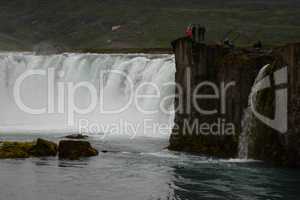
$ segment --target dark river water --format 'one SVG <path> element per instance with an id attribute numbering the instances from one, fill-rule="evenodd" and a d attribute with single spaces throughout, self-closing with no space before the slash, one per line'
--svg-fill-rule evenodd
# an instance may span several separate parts
<path id="1" fill-rule="evenodd" d="M 0 160 L 0 199 L 7 200 L 101 200 L 138 200 L 189 199 L 193 200 L 200 199 L 283 199 L 300 199 L 300 170 L 273 168 L 260 162 L 232 159 L 226 160 L 214 159 L 181 153 L 172 152 L 162 149 L 167 143 L 167 139 L 157 139 L 141 138 L 136 140 L 116 139 L 101 141 L 91 138 L 91 142 L 97 149 L 112 151 L 107 153 L 101 153 L 96 157 L 74 161 L 59 160 L 55 158 L 35 158 L 15 160 Z M 36 138 L 35 136 L 5 136 L 1 135 L 0 140 L 20 140 Z M 44 138 L 58 140 L 58 137 L 49 136 Z"/>

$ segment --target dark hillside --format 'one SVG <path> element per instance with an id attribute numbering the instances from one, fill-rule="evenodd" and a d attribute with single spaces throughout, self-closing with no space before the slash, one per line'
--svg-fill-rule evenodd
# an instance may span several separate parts
<path id="1" fill-rule="evenodd" d="M 40 43 L 44 42 L 69 48 L 134 48 L 169 47 L 170 40 L 182 35 L 187 24 L 192 23 L 200 23 L 206 26 L 208 30 L 208 41 L 217 42 L 221 40 L 227 31 L 233 30 L 232 38 L 238 31 L 241 35 L 237 43 L 244 45 L 250 44 L 259 39 L 268 44 L 273 44 L 300 41 L 300 2 L 296 0 L 256 0 L 252 1 L 222 0 L 135 0 L 61 0 L 57 1 L 41 0 L 12 0 L 0 2 L 0 49 L 7 50 L 25 49 L 30 50 Z M 119 29 L 112 31 L 112 27 L 121 25 Z"/>

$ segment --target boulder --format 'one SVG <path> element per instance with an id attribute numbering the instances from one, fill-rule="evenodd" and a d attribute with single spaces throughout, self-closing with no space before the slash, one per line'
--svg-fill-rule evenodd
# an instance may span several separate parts
<path id="1" fill-rule="evenodd" d="M 70 139 L 85 139 L 89 137 L 87 135 L 79 134 L 73 134 L 71 135 L 65 136 L 65 138 Z"/>
<path id="2" fill-rule="evenodd" d="M 61 159 L 65 159 L 76 160 L 81 158 L 82 157 L 87 157 L 96 156 L 98 155 L 98 151 L 92 147 L 90 143 L 87 141 L 81 141 L 67 140 L 63 140 L 59 142 L 59 149 L 58 147 L 59 157 Z"/>
<path id="3" fill-rule="evenodd" d="M 33 147 L 30 152 L 31 155 L 37 157 L 54 156 L 56 156 L 58 151 L 58 149 L 57 144 L 56 144 L 53 142 L 45 140 L 39 138 L 36 143 Z"/>

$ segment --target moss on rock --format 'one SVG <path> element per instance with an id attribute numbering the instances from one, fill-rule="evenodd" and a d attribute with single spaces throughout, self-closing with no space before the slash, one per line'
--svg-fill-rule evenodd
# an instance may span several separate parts
<path id="1" fill-rule="evenodd" d="M 46 140 L 40 139 L 36 140 L 38 141 L 28 142 L 20 142 L 6 141 L 2 143 L 0 143 L 0 159 L 5 159 L 22 158 L 37 157 L 52 156 L 56 156 L 57 152 L 57 145 L 54 143 Z"/>
<path id="2" fill-rule="evenodd" d="M 7 142 L 3 142 L 0 147 L 0 159 L 15 158 L 26 158 L 30 157 L 30 151 L 33 147 L 36 144 L 33 142 L 9 142 L 5 141 Z"/>

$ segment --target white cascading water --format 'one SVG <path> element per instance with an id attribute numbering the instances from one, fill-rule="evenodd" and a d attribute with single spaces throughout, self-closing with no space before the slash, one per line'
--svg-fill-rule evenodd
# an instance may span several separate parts
<path id="1" fill-rule="evenodd" d="M 251 94 L 255 91 L 252 89 L 250 94 L 249 95 L 248 103 L 248 107 L 245 109 L 243 118 L 241 124 L 242 122 L 242 131 L 239 138 L 239 148 L 238 157 L 241 159 L 248 159 L 248 148 L 249 140 L 248 136 L 253 126 L 253 121 L 254 123 L 253 117 L 254 117 L 252 113 L 251 106 L 251 100 L 254 105 L 256 105 L 256 93 L 255 93 L 252 95 Z M 254 82 L 253 86 L 257 84 L 259 81 L 263 79 L 263 78 L 266 74 L 267 68 L 268 70 L 269 65 L 267 65 L 260 69 L 260 70 Z M 251 99 L 251 95 L 253 98 L 254 99 Z"/>
<path id="2" fill-rule="evenodd" d="M 0 53 L 0 60 L 0 132 L 21 132 L 49 133 L 54 132 L 63 133 L 83 130 L 88 134 L 111 133 L 127 134 L 131 137 L 135 135 L 158 136 L 168 136 L 173 123 L 174 112 L 164 112 L 159 108 L 162 107 L 168 110 L 173 110 L 173 100 L 170 96 L 174 95 L 174 84 L 166 84 L 175 82 L 175 67 L 173 55 L 122 54 L 82 54 L 68 53 L 53 55 L 37 55 L 33 53 Z M 97 98 L 97 105 L 91 112 L 78 114 L 74 112 L 74 122 L 70 127 L 70 102 L 70 88 L 74 89 L 74 104 L 77 109 L 84 109 L 91 105 L 93 99 L 89 90 L 76 84 L 88 82 L 94 86 Z M 45 114 L 31 114 L 21 109 L 16 103 L 16 82 L 24 72 L 30 72 L 43 73 L 32 75 L 25 78 L 19 88 L 21 101 L 25 105 L 33 109 L 45 108 Z M 116 110 L 125 106 L 129 101 L 132 96 L 134 100 L 122 112 L 114 113 L 102 113 L 100 107 L 104 110 Z M 169 125 L 169 128 L 161 129 L 157 126 L 162 125 Z M 136 98 L 139 94 L 152 96 Z M 53 72 L 53 76 L 49 81 L 47 76 Z M 143 111 L 154 111 L 147 114 Z M 102 96 L 103 101 L 101 106 L 100 100 Z M 158 92 L 153 85 L 157 86 Z"/>

